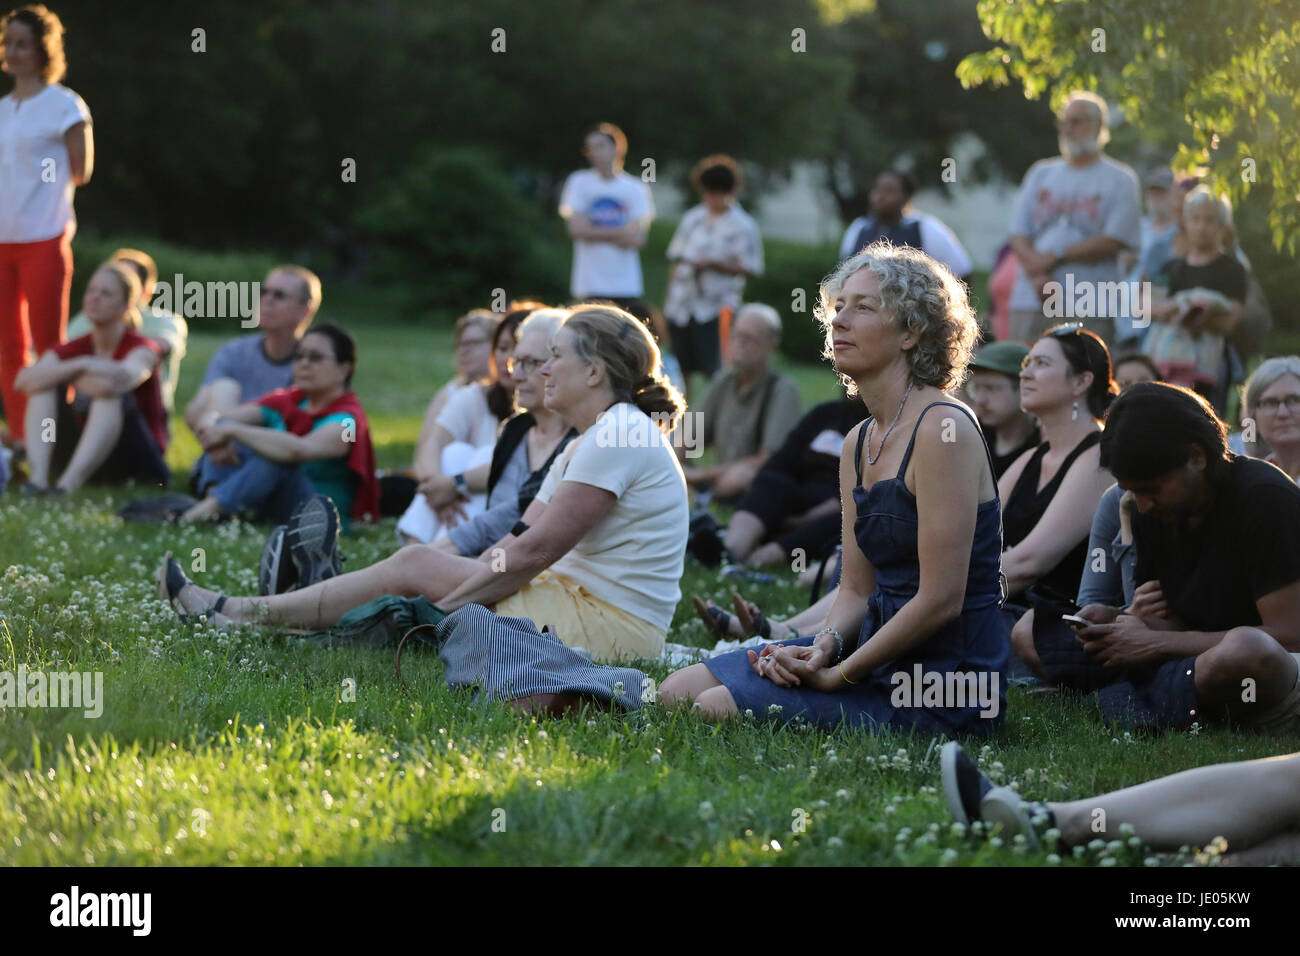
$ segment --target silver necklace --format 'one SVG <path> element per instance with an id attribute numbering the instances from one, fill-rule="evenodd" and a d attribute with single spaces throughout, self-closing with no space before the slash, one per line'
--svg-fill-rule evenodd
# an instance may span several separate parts
<path id="1" fill-rule="evenodd" d="M 868 426 L 867 439 L 867 459 L 868 465 L 874 465 L 882 453 L 886 442 L 899 420 L 906 401 L 912 389 L 914 383 L 909 383 L 893 421 L 885 433 L 880 446 L 873 458 L 871 453 L 870 446 L 876 420 L 873 416 Z"/>

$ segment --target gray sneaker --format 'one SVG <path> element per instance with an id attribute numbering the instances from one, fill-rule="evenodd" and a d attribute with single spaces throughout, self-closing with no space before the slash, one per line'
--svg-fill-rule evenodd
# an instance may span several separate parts
<path id="1" fill-rule="evenodd" d="M 1015 791 L 1005 787 L 995 787 L 984 796 L 980 803 L 981 817 L 986 825 L 990 827 L 1001 825 L 1001 836 L 1009 842 L 1017 834 L 1024 833 L 1030 850 L 1039 850 L 1039 839 L 1030 819 L 1040 807 L 1025 800 Z"/>
<path id="2" fill-rule="evenodd" d="M 297 570 L 291 557 L 284 547 L 285 535 L 287 525 L 279 525 L 270 534 L 265 544 L 259 564 L 258 584 L 259 594 L 264 596 L 285 593 L 297 588 Z"/>
<path id="3" fill-rule="evenodd" d="M 288 548 L 297 572 L 297 584 L 300 589 L 341 574 L 342 561 L 337 548 L 340 529 L 339 513 L 332 500 L 324 494 L 314 494 L 299 505 L 292 514 L 284 532 L 284 545 Z"/>

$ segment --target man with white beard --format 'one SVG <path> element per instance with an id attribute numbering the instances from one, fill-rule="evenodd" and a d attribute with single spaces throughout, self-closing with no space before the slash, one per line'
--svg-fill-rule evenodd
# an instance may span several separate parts
<path id="1" fill-rule="evenodd" d="M 1066 100 L 1057 117 L 1061 156 L 1038 161 L 1025 174 L 1011 222 L 1011 247 L 1021 266 L 1010 302 L 1010 338 L 1032 345 L 1048 327 L 1060 321 L 1058 316 L 1045 314 L 1042 302 L 1056 289 L 1057 297 L 1071 274 L 1076 297 L 1089 287 L 1088 301 L 1105 304 L 1109 297 L 1097 295 L 1099 283 L 1117 282 L 1122 278 L 1118 255 L 1125 249 L 1136 251 L 1140 246 L 1140 192 L 1138 178 L 1131 168 L 1102 154 L 1109 137 L 1106 101 L 1089 92 L 1074 92 Z M 1113 314 L 1071 314 L 1110 345 L 1114 335 Z M 1110 310 L 1084 307 L 1085 312 L 1105 313 Z"/>

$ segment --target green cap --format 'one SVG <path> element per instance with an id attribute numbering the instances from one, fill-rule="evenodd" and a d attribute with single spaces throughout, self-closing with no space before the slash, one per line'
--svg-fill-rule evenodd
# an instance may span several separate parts
<path id="1" fill-rule="evenodd" d="M 1013 341 L 1002 341 L 986 344 L 980 349 L 971 364 L 971 368 L 998 372 L 1015 378 L 1019 377 L 1023 361 L 1029 352 L 1029 348 L 1021 343 Z"/>

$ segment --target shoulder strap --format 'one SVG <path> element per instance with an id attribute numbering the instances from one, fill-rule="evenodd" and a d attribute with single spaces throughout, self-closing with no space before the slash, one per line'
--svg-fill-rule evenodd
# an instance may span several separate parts
<path id="1" fill-rule="evenodd" d="M 503 424 L 495 446 L 491 462 L 487 488 L 487 492 L 489 496 L 502 475 L 510 459 L 528 431 L 536 423 L 531 413 L 525 411 L 509 419 Z"/>
<path id="2" fill-rule="evenodd" d="M 914 448 L 915 439 L 920 423 L 929 409 L 938 405 L 943 405 L 955 408 L 967 415 L 975 425 L 981 436 L 981 440 L 984 446 L 991 473 L 993 476 L 995 488 L 997 483 L 996 470 L 990 450 L 977 421 L 970 414 L 968 410 L 953 402 L 940 400 L 930 403 L 919 414 L 899 469 L 897 475 L 899 479 L 903 478 L 912 453 Z"/>
<path id="3" fill-rule="evenodd" d="M 761 400 L 760 411 L 757 426 L 757 430 L 760 446 L 759 451 L 762 451 L 761 445 L 764 432 L 764 427 L 768 412 L 768 408 L 778 377 L 777 373 L 770 371 Z"/>
<path id="4" fill-rule="evenodd" d="M 859 438 L 856 445 L 855 464 L 857 483 L 859 487 L 862 483 L 862 468 L 861 464 L 862 452 L 868 429 L 868 424 L 875 416 L 868 416 L 868 418 L 863 420 L 860 424 L 859 431 Z"/>

